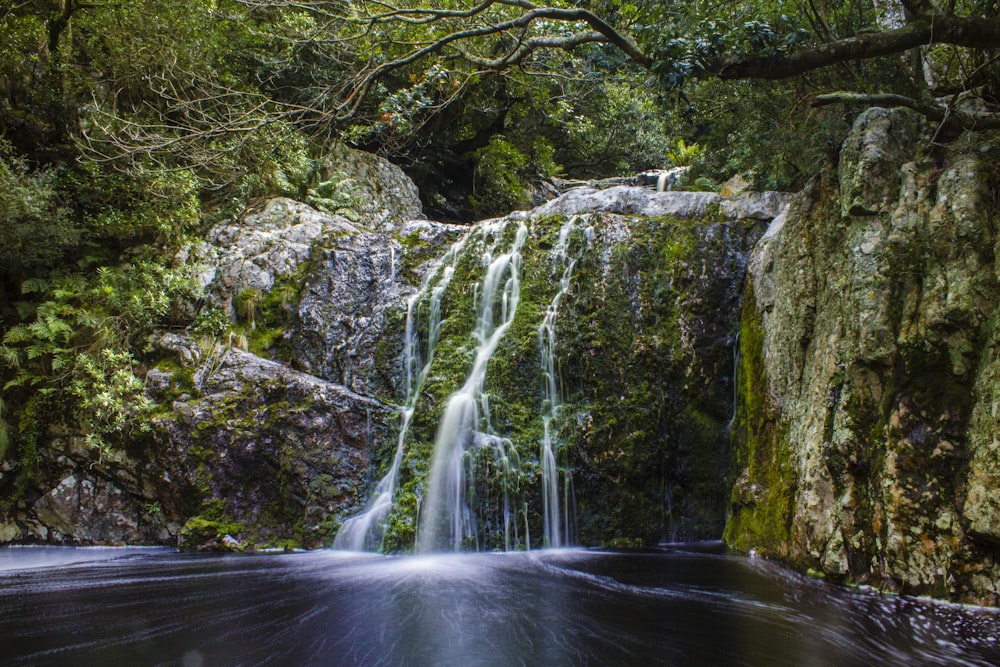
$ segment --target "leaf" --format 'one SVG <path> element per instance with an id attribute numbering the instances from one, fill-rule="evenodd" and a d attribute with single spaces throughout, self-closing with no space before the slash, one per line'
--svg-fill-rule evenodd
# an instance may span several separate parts
<path id="1" fill-rule="evenodd" d="M 31 278 L 24 281 L 21 286 L 21 294 L 42 293 L 46 292 L 51 288 L 49 281 L 42 278 Z"/>

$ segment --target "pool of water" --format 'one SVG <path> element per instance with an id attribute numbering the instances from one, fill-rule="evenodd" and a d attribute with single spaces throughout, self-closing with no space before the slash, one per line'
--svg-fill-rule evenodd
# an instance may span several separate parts
<path id="1" fill-rule="evenodd" d="M 792 574 L 768 562 L 685 548 L 666 548 L 643 553 L 611 553 L 583 550 L 392 557 L 329 551 L 288 554 L 228 555 L 185 554 L 162 550 L 0 550 L 0 665 L 396 665 L 411 666 L 602 665 L 984 665 L 1000 665 L 1000 612 L 843 589 Z"/>

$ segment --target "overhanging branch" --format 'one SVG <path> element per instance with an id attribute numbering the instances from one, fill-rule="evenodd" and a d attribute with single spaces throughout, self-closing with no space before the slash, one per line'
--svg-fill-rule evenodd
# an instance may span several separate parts
<path id="1" fill-rule="evenodd" d="M 633 40 L 590 11 L 578 8 L 568 9 L 537 6 L 525 0 L 508 0 L 502 3 L 528 9 L 525 13 L 513 19 L 454 32 L 394 60 L 381 64 L 362 75 L 341 104 L 336 109 L 338 120 L 344 120 L 352 116 L 357 110 L 375 81 L 393 71 L 411 64 L 427 56 L 441 53 L 446 47 L 473 39 L 526 28 L 534 22 L 546 19 L 570 23 L 587 23 L 601 38 L 571 36 L 566 38 L 544 37 L 526 41 L 522 46 L 527 46 L 527 51 L 522 51 L 520 47 L 498 62 L 509 65 L 523 61 L 531 52 L 540 48 L 556 48 L 567 49 L 586 42 L 605 41 L 614 45 L 636 63 L 647 68 L 652 64 L 652 60 L 642 52 Z M 487 58 L 484 62 L 493 62 Z"/>
<path id="2" fill-rule="evenodd" d="M 844 92 L 837 92 L 817 96 L 812 100 L 811 106 L 818 107 L 836 104 L 855 104 L 867 106 L 902 107 L 911 109 L 949 129 L 972 131 L 992 129 L 1000 129 L 1000 115 L 986 112 L 971 112 L 944 105 L 925 103 L 899 94 L 867 94 Z"/>
<path id="3" fill-rule="evenodd" d="M 845 62 L 901 53 L 913 48 L 934 44 L 942 44 L 979 49 L 996 48 L 1000 43 L 1000 20 L 993 18 L 974 18 L 951 16 L 934 12 L 922 16 L 899 28 L 882 32 L 861 34 L 796 52 L 764 55 L 725 55 L 704 64 L 705 71 L 723 79 L 781 79 L 793 77 L 823 67 Z M 914 3 L 923 6 L 930 3 Z"/>

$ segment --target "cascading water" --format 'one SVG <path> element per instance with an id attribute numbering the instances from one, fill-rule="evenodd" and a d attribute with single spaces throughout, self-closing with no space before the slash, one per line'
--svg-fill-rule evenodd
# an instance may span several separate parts
<path id="1" fill-rule="evenodd" d="M 400 414 L 400 424 L 396 450 L 389 471 L 378 483 L 364 512 L 344 521 L 334 540 L 333 548 L 348 550 L 371 550 L 380 547 L 385 528 L 384 521 L 392 508 L 404 452 L 406 438 L 419 395 L 432 363 L 441 327 L 441 300 L 454 274 L 455 264 L 468 239 L 467 235 L 451 247 L 438 265 L 438 270 L 429 273 L 420 290 L 408 300 L 404 345 L 405 399 Z M 427 330 L 427 346 L 422 365 L 416 322 L 416 304 L 429 293 L 430 303 Z"/>
<path id="2" fill-rule="evenodd" d="M 558 290 L 547 308 L 542 322 L 538 329 L 538 339 L 544 384 L 543 429 L 540 457 L 542 467 L 543 535 L 544 545 L 551 547 L 561 547 L 570 543 L 572 489 L 572 477 L 567 473 L 563 472 L 561 485 L 557 454 L 558 444 L 553 436 L 552 427 L 558 416 L 560 403 L 555 360 L 556 324 L 561 300 L 567 294 L 576 260 L 568 255 L 569 238 L 578 221 L 576 216 L 567 219 L 561 227 L 557 242 L 550 253 L 554 265 L 563 267 Z"/>
<path id="3" fill-rule="evenodd" d="M 488 397 L 483 391 L 487 366 L 501 340 L 513 321 L 520 297 L 520 252 L 528 233 L 523 222 L 519 224 L 512 246 L 507 252 L 493 256 L 506 225 L 501 220 L 483 231 L 495 238 L 494 246 L 484 254 L 485 276 L 477 289 L 478 302 L 476 326 L 473 335 L 477 345 L 472 366 L 462 387 L 448 399 L 437 433 L 425 500 L 421 508 L 420 531 L 417 544 L 420 551 L 459 550 L 463 542 L 476 536 L 475 515 L 467 501 L 466 450 L 493 444 L 502 462 L 506 451 L 505 442 L 490 431 Z M 505 534 L 509 539 L 511 517 L 505 501 Z"/>
<path id="4" fill-rule="evenodd" d="M 529 234 L 525 223 L 508 219 L 483 222 L 451 247 L 407 304 L 403 364 L 405 391 L 394 457 L 385 476 L 376 485 L 365 511 L 344 521 L 333 547 L 346 550 L 381 550 L 396 511 L 404 461 L 412 455 L 419 470 L 420 448 L 429 445 L 426 419 L 415 419 L 425 388 L 437 386 L 449 373 L 431 369 L 443 327 L 462 313 L 451 309 L 448 320 L 443 319 L 444 302 L 452 302 L 467 286 L 448 290 L 460 263 L 465 267 L 474 253 L 481 254 L 481 280 L 474 287 L 475 320 L 467 339 L 474 345 L 463 384 L 440 401 L 444 411 L 438 420 L 429 470 L 417 488 L 416 549 L 425 552 L 483 547 L 513 549 L 531 547 L 532 517 L 541 518 L 542 546 L 559 547 L 571 543 L 573 522 L 572 477 L 560 465 L 560 446 L 556 437 L 560 400 L 555 358 L 556 324 L 560 305 L 567 293 L 577 260 L 569 255 L 570 238 L 582 220 L 576 216 L 564 222 L 552 247 L 547 253 L 547 274 L 558 279 L 558 288 L 544 309 L 542 323 L 536 325 L 540 372 L 537 419 L 540 435 L 525 440 L 523 432 L 515 442 L 494 428 L 490 394 L 486 392 L 487 369 L 516 317 L 521 299 L 522 249 Z M 539 479 L 533 507 L 525 485 Z M 534 456 L 523 458 L 533 442 L 539 447 L 537 463 Z M 454 351 L 456 331 L 451 331 L 448 349 Z M 413 422 L 421 424 L 410 438 Z M 593 231 L 584 232 L 589 244 Z M 408 437 L 418 449 L 411 451 Z"/>

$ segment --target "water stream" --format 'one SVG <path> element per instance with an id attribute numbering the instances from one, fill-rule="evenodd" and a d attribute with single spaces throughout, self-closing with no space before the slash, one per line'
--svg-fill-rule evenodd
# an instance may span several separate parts
<path id="1" fill-rule="evenodd" d="M 363 512 L 344 521 L 334 540 L 333 548 L 356 551 L 380 549 L 385 529 L 384 521 L 392 508 L 405 449 L 405 443 L 418 398 L 432 364 L 441 326 L 441 300 L 453 277 L 456 263 L 469 237 L 465 235 L 451 247 L 438 264 L 437 268 L 428 274 L 420 290 L 408 300 L 405 329 L 403 366 L 405 379 L 405 400 L 400 412 L 400 423 L 396 449 L 389 470 L 377 484 L 368 504 Z M 422 298 L 430 298 L 426 348 L 422 352 L 416 322 L 416 306 Z"/>
<path id="2" fill-rule="evenodd" d="M 261 555 L 213 555 L 164 552 L 87 554 L 84 562 L 45 567 L 49 549 L 0 550 L 0 666 L 154 665 L 217 666 L 242 665 L 460 667 L 538 665 L 728 665 L 772 667 L 825 666 L 1000 665 L 1000 614 L 994 611 L 843 589 L 793 574 L 764 561 L 724 555 L 715 546 L 670 547 L 633 554 L 557 549 L 503 554 L 442 554 L 396 557 L 338 551 Z"/>
<path id="3" fill-rule="evenodd" d="M 563 267 L 559 282 L 559 289 L 546 309 L 543 320 L 538 329 L 538 342 L 541 360 L 541 368 L 544 380 L 543 435 L 540 457 L 542 465 L 542 485 L 544 545 L 551 547 L 562 547 L 572 543 L 572 476 L 561 470 L 558 464 L 558 444 L 552 431 L 559 414 L 560 400 L 555 354 L 557 338 L 556 325 L 560 303 L 569 290 L 570 282 L 576 262 L 568 253 L 570 235 L 578 223 L 578 217 L 572 216 L 565 221 L 560 229 L 557 241 L 551 252 L 553 264 Z"/>
<path id="4" fill-rule="evenodd" d="M 476 518 L 466 499 L 466 451 L 471 447 L 493 446 L 496 450 L 498 460 L 503 461 L 507 453 L 506 443 L 492 432 L 489 417 L 489 397 L 483 390 L 487 366 L 515 316 L 520 297 L 520 251 L 527 236 L 527 227 L 522 223 L 518 227 L 512 246 L 504 252 L 496 252 L 504 225 L 500 224 L 488 231 L 496 237 L 496 243 L 483 256 L 485 274 L 477 289 L 478 297 L 476 325 L 472 337 L 477 343 L 472 366 L 462 386 L 448 400 L 438 428 L 425 499 L 422 506 L 418 549 L 424 553 L 444 549 L 459 550 L 477 535 Z M 511 536 L 513 520 L 509 508 L 509 499 L 504 500 L 504 535 Z"/>

